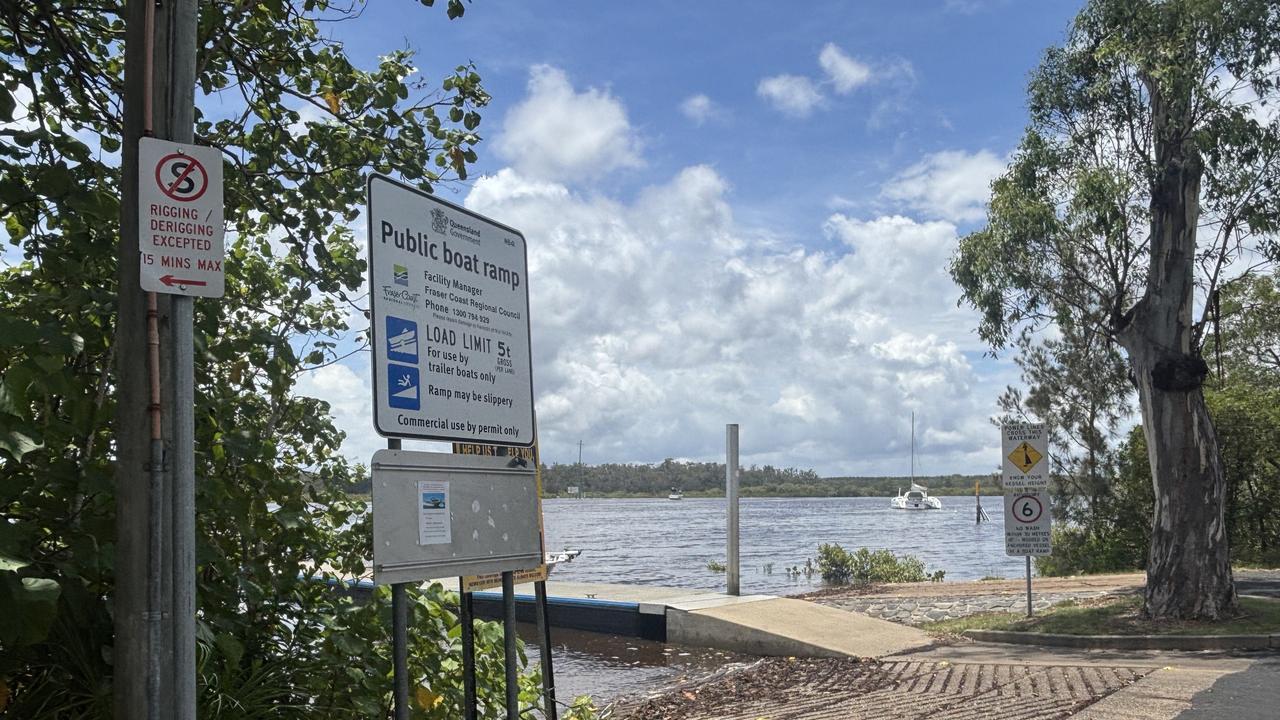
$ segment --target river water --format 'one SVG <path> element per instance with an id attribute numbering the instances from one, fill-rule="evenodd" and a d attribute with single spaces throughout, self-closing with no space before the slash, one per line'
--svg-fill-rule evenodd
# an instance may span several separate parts
<path id="1" fill-rule="evenodd" d="M 988 576 L 1016 578 L 1025 574 L 1024 558 L 1005 556 L 1002 497 L 983 497 L 982 504 L 992 522 L 976 524 L 974 497 L 943 497 L 941 511 L 892 511 L 888 498 L 745 498 L 740 501 L 741 593 L 794 594 L 823 586 L 817 575 L 788 575 L 786 568 L 804 566 L 807 559 L 815 559 L 820 543 L 838 543 L 848 551 L 863 547 L 913 555 L 926 562 L 926 571 L 945 570 L 945 580 L 973 580 Z M 548 550 L 579 549 L 583 555 L 554 569 L 551 580 L 655 585 L 724 590 L 724 574 L 708 570 L 708 561 L 725 562 L 726 501 L 722 498 L 687 499 L 548 499 L 543 505 Z"/>
<path id="2" fill-rule="evenodd" d="M 976 525 L 973 497 L 942 497 L 942 511 L 905 511 L 889 509 L 889 498 L 744 498 L 740 505 L 741 593 L 789 595 L 823 587 L 818 575 L 787 574 L 787 567 L 804 567 L 806 559 L 815 559 L 819 543 L 836 542 L 848 550 L 866 547 L 913 555 L 926 562 L 926 571 L 945 570 L 947 580 L 974 580 L 986 576 L 1019 577 L 1025 572 L 1024 558 L 1004 555 L 1002 497 L 994 496 L 981 499 L 992 522 Z M 725 561 L 726 500 L 720 499 L 549 499 L 543 505 L 548 550 L 579 549 L 583 555 L 554 569 L 551 580 L 658 585 L 724 591 L 724 574 L 707 569 L 708 560 Z M 639 696 L 753 660 L 730 653 L 644 641 L 631 638 L 555 629 L 553 635 L 557 685 L 562 701 L 587 692 L 602 702 L 621 696 Z M 522 628 L 532 664 L 541 650 L 531 628 Z"/>

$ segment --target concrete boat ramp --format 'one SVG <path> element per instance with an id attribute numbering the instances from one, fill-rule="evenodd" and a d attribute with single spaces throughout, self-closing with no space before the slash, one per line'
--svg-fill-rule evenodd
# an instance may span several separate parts
<path id="1" fill-rule="evenodd" d="M 765 595 L 732 596 L 711 591 L 668 587 L 547 581 L 549 621 L 552 626 L 637 637 L 666 642 L 767 656 L 851 657 L 882 657 L 932 645 L 930 636 L 914 628 L 802 600 Z M 501 592 L 487 591 L 473 593 L 477 616 L 501 617 Z M 534 610 L 534 587 L 530 584 L 516 586 L 518 619 L 532 621 Z M 447 587 L 457 590 L 457 580 L 438 580 Z"/>

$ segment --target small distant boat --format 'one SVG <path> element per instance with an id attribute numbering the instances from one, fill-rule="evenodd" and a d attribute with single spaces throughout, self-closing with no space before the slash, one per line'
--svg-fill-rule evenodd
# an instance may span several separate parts
<path id="1" fill-rule="evenodd" d="M 891 499 L 891 509 L 915 510 L 941 509 L 941 503 L 939 498 L 928 495 L 926 487 L 913 482 L 909 491 L 904 494 L 899 490 L 899 495 Z"/>
<path id="2" fill-rule="evenodd" d="M 681 490 L 674 488 L 672 489 L 668 496 L 667 496 L 669 500 L 679 500 L 683 499 L 683 494 Z"/>
<path id="3" fill-rule="evenodd" d="M 926 487 L 915 482 L 914 477 L 915 466 L 914 451 L 914 411 L 911 416 L 911 481 L 910 490 L 905 494 L 899 489 L 897 496 L 891 499 L 890 505 L 892 509 L 915 510 L 942 509 L 940 499 L 929 495 Z"/>
<path id="4" fill-rule="evenodd" d="M 581 554 L 581 550 L 566 549 L 564 551 L 550 552 L 545 553 L 544 562 L 547 566 L 552 567 L 559 564 L 570 562 Z"/>

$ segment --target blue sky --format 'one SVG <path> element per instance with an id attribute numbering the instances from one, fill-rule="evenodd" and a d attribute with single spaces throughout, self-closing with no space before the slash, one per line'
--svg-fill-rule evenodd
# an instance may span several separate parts
<path id="1" fill-rule="evenodd" d="M 481 132 L 492 139 L 505 112 L 524 97 L 530 67 L 543 63 L 563 70 L 576 88 L 602 89 L 625 102 L 631 124 L 643 144 L 645 167 L 602 180 L 600 189 L 624 194 L 690 164 L 707 163 L 733 181 L 735 204 L 768 224 L 823 211 L 832 195 L 861 201 L 875 196 L 882 182 L 929 152 L 960 149 L 1005 151 L 1015 144 L 1025 124 L 1024 88 L 1028 74 L 1048 45 L 1060 42 L 1078 3 L 1058 0 L 845 2 L 791 4 L 772 2 L 475 2 L 462 20 L 450 22 L 436 11 L 406 11 L 407 2 L 375 0 L 358 24 L 341 28 L 355 56 L 370 58 L 392 46 L 416 49 L 423 72 L 468 59 L 476 63 L 494 99 Z M 812 79 L 826 100 L 805 118 L 774 111 L 756 93 L 761 80 L 778 74 Z M 833 44 L 878 76 L 889 75 L 891 65 L 901 68 L 896 77 L 876 77 L 845 95 L 838 94 L 818 63 L 825 45 Z M 679 110 L 682 102 L 704 94 L 715 108 L 703 124 L 692 122 Z M 490 149 L 481 153 L 480 172 L 492 171 L 504 165 Z"/>
<path id="2" fill-rule="evenodd" d="M 586 462 L 659 462 L 665 458 L 712 460 L 722 457 L 724 423 L 741 423 L 743 462 L 813 468 L 826 475 L 907 473 L 911 411 L 917 412 L 917 465 L 924 473 L 987 472 L 997 467 L 996 397 L 1018 377 L 1009 359 L 989 359 L 944 269 L 959 237 L 983 224 L 987 185 L 1002 169 L 1026 125 L 1025 84 L 1046 47 L 1062 42 L 1076 2 L 983 0 L 783 4 L 774 2 L 474 2 L 459 22 L 409 2 L 373 1 L 359 20 L 333 27 L 357 62 L 370 63 L 391 48 L 412 47 L 423 75 L 436 81 L 459 62 L 473 61 L 493 98 L 481 125 L 480 160 L 468 182 L 441 190 L 446 196 L 523 231 L 529 242 L 535 390 L 544 460 L 572 463 L 582 439 Z M 304 377 L 302 390 L 331 401 L 352 457 L 365 458 L 383 443 L 370 430 L 367 356 Z"/>

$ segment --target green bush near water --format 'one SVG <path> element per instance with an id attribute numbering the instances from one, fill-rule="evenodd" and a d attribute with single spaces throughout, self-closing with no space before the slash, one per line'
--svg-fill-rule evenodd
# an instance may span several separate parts
<path id="1" fill-rule="evenodd" d="M 899 582 L 924 582 L 931 577 L 926 574 L 924 562 L 914 556 L 906 555 L 900 557 L 888 550 L 870 550 L 864 547 L 852 552 L 847 551 L 839 545 L 824 543 L 818 547 L 817 567 L 824 582 L 839 585 Z M 942 578 L 935 572 L 934 577 Z"/>

